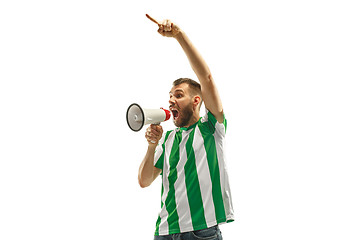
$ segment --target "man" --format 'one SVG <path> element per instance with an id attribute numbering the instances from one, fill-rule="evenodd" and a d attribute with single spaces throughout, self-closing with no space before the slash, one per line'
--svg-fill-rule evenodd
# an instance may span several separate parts
<path id="1" fill-rule="evenodd" d="M 186 78 L 181 78 L 173 82 L 169 102 L 176 129 L 168 132 L 163 136 L 163 131 L 161 125 L 151 125 L 146 131 L 145 136 L 148 142 L 148 149 L 139 169 L 138 179 L 141 187 L 148 187 L 161 173 L 162 177 L 162 186 L 161 209 L 156 225 L 155 240 L 176 239 L 223 239 L 217 224 L 234 221 L 232 202 L 224 156 L 224 141 L 227 123 L 225 118 L 221 101 L 213 79 L 206 63 L 190 41 L 186 34 L 176 25 L 169 20 L 159 23 L 147 15 L 147 17 L 159 26 L 158 32 L 163 36 L 175 38 L 179 42 L 200 82 L 200 84 L 193 80 Z M 203 101 L 206 108 L 206 115 L 200 119 L 200 107 Z"/>

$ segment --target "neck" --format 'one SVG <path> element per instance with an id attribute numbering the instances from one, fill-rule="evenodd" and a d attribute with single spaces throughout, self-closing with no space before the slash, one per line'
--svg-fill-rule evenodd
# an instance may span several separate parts
<path id="1" fill-rule="evenodd" d="M 190 120 L 187 125 L 183 126 L 184 127 L 186 128 L 191 126 L 197 122 L 199 121 L 200 117 L 201 116 L 197 113 L 194 113 L 194 114 Z"/>

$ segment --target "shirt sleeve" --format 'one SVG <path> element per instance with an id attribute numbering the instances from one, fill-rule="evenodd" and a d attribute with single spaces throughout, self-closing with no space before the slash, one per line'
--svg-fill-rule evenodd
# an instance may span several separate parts
<path id="1" fill-rule="evenodd" d="M 225 118 L 225 114 L 223 114 L 223 119 L 224 119 L 223 123 L 219 123 L 215 117 L 210 111 L 206 109 L 206 113 L 204 117 L 203 118 L 202 122 L 207 124 L 208 126 L 208 127 L 212 133 L 218 132 L 220 135 L 225 136 L 227 125 L 227 119 Z"/>

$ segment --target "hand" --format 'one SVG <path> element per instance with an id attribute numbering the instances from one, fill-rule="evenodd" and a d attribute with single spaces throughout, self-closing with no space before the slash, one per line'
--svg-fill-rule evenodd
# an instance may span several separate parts
<path id="1" fill-rule="evenodd" d="M 179 27 L 173 23 L 171 21 L 167 19 L 168 20 L 164 20 L 159 26 L 158 32 L 163 36 L 170 37 L 175 37 L 180 31 Z"/>
<path id="2" fill-rule="evenodd" d="M 180 28 L 168 19 L 163 21 L 160 23 L 156 20 L 151 17 L 147 14 L 146 13 L 146 17 L 150 19 L 152 22 L 156 23 L 159 27 L 158 32 L 163 36 L 170 37 L 174 37 L 180 32 Z"/>
<path id="3" fill-rule="evenodd" d="M 145 138 L 146 138 L 149 144 L 150 145 L 154 145 L 156 146 L 161 138 L 163 133 L 163 129 L 162 129 L 161 125 L 157 125 L 151 124 L 147 129 L 145 134 Z"/>

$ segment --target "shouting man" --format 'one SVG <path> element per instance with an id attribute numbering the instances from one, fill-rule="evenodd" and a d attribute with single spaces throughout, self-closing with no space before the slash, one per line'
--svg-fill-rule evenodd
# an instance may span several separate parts
<path id="1" fill-rule="evenodd" d="M 174 123 L 177 128 L 164 134 L 161 125 L 151 125 L 146 131 L 145 136 L 148 142 L 148 149 L 139 169 L 138 179 L 141 187 L 148 187 L 161 173 L 162 179 L 161 209 L 156 223 L 155 240 L 180 239 L 184 240 L 197 239 L 210 239 L 215 240 L 222 239 L 218 224 L 234 221 L 232 202 L 225 159 L 224 144 L 227 122 L 225 118 L 221 100 L 208 66 L 182 29 L 169 20 L 159 23 L 148 15 L 145 15 L 159 26 L 158 31 L 162 36 L 176 38 L 186 55 L 200 83 L 187 78 L 182 78 L 175 80 L 169 94 L 169 101 Z M 200 117 L 200 108 L 203 101 L 207 112 L 204 117 Z"/>

